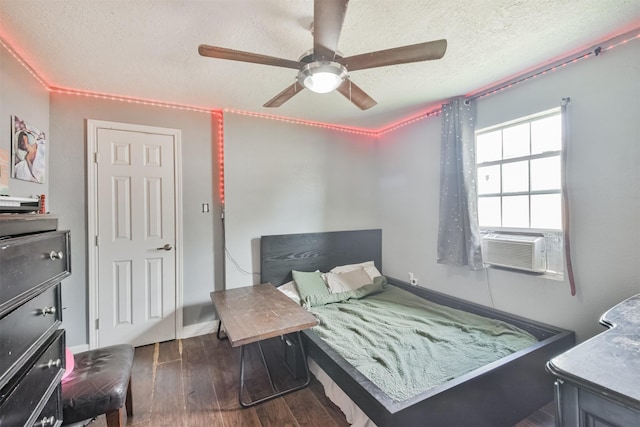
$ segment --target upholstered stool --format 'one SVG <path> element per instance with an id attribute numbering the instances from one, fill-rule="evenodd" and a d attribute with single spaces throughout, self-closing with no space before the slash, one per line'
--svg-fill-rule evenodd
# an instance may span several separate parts
<path id="1" fill-rule="evenodd" d="M 134 352 L 133 346 L 128 345 L 117 345 L 88 351 L 74 355 L 75 362 L 74 371 L 62 382 L 63 425 L 74 423 L 106 414 L 107 427 L 117 427 L 121 426 L 123 406 L 126 406 L 127 416 L 132 416 L 131 374 Z"/>

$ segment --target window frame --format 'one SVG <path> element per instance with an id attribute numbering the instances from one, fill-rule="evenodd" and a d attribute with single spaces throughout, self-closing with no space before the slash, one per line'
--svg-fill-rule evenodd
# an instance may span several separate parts
<path id="1" fill-rule="evenodd" d="M 544 228 L 499 226 L 478 226 L 482 236 L 495 233 L 502 234 L 537 236 L 544 237 L 548 247 L 551 242 L 555 242 L 555 252 L 553 264 L 562 270 L 550 269 L 551 265 L 550 254 L 547 250 L 547 271 L 540 275 L 534 275 L 545 279 L 564 280 L 564 253 L 560 250 L 564 237 L 562 218 L 559 229 Z M 508 196 L 528 196 L 529 207 L 528 222 L 531 226 L 531 196 L 555 194 L 561 197 L 560 213 L 562 217 L 562 182 L 558 189 L 548 190 L 531 190 L 531 160 L 558 157 L 561 163 L 561 177 L 562 175 L 562 163 L 563 147 L 561 143 L 560 149 L 504 159 L 487 161 L 482 163 L 475 163 L 476 169 L 476 179 L 478 179 L 477 169 L 481 167 L 501 165 L 528 160 L 528 191 L 511 192 L 503 193 L 502 168 L 500 168 L 500 193 L 475 194 L 479 206 L 480 198 L 489 197 L 500 197 L 500 215 L 502 224 L 502 215 L 503 197 Z M 485 127 L 474 132 L 474 149 L 477 156 L 477 137 L 481 135 L 519 125 L 554 116 L 559 116 L 562 121 L 562 110 L 560 106 L 512 120 Z M 529 127 L 529 153 L 531 153 L 531 127 Z M 501 141 L 501 158 L 504 154 L 504 148 L 503 141 Z M 516 270 L 509 270 L 521 274 L 534 274 Z M 490 266 L 495 269 L 501 267 Z"/>
<path id="2" fill-rule="evenodd" d="M 540 153 L 489 161 L 481 163 L 476 163 L 476 180 L 477 178 L 477 170 L 482 167 L 499 166 L 517 162 L 528 161 L 528 191 L 503 192 L 502 168 L 501 167 L 500 188 L 500 193 L 477 194 L 478 205 L 481 198 L 496 197 L 500 197 L 501 224 L 502 222 L 502 214 L 503 198 L 506 196 L 527 196 L 529 209 L 528 219 L 529 227 L 512 227 L 500 225 L 501 226 L 485 226 L 479 225 L 480 231 L 484 234 L 488 232 L 501 232 L 542 235 L 546 233 L 562 233 L 562 223 L 559 228 L 538 228 L 530 227 L 531 223 L 531 196 L 542 195 L 559 195 L 562 199 L 562 186 L 560 185 L 558 189 L 546 190 L 531 190 L 531 161 L 533 160 L 558 157 L 561 161 L 562 151 L 562 146 L 559 150 L 547 151 Z M 478 136 L 496 131 L 497 130 L 502 130 L 525 123 L 529 123 L 542 119 L 555 116 L 561 116 L 561 108 L 557 107 L 526 116 L 480 129 L 474 132 L 474 149 L 477 154 L 477 142 Z M 531 128 L 529 128 L 529 153 L 531 153 Z M 501 140 L 501 156 L 504 155 L 504 146 Z"/>

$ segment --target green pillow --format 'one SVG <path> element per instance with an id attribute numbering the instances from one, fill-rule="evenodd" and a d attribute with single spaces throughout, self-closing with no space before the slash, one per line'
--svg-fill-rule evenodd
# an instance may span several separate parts
<path id="1" fill-rule="evenodd" d="M 293 279 L 296 284 L 301 301 L 302 300 L 311 295 L 328 295 L 329 291 L 319 271 L 313 272 L 302 272 L 293 270 L 292 273 Z"/>
<path id="2" fill-rule="evenodd" d="M 360 299 L 364 297 L 382 292 L 387 288 L 387 279 L 383 276 L 374 277 L 374 283 L 363 286 L 355 290 L 346 291 L 338 293 L 334 293 L 326 295 L 311 295 L 303 300 L 305 308 L 307 308 L 325 305 L 333 303 L 342 302 L 352 299 Z"/>

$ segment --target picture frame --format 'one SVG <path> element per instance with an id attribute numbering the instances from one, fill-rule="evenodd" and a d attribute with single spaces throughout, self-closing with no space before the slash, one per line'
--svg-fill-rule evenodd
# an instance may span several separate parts
<path id="1" fill-rule="evenodd" d="M 11 158 L 12 172 L 11 178 L 37 183 L 45 183 L 46 171 L 46 134 L 17 116 L 11 116 L 12 142 L 12 154 Z"/>

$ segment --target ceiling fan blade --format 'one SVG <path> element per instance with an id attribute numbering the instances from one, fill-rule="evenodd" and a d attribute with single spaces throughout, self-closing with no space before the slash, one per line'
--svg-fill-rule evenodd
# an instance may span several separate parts
<path id="1" fill-rule="evenodd" d="M 276 66 L 288 68 L 299 69 L 301 65 L 300 62 L 296 61 L 247 52 L 224 48 L 206 45 L 200 45 L 198 51 L 201 56 L 229 60 Z"/>
<path id="2" fill-rule="evenodd" d="M 296 81 L 293 85 L 289 86 L 262 106 L 266 107 L 270 107 L 274 108 L 280 106 L 305 88 L 302 85 Z"/>
<path id="3" fill-rule="evenodd" d="M 359 70 L 392 65 L 430 60 L 435 60 L 443 57 L 447 48 L 447 41 L 444 39 L 433 41 L 367 53 L 344 58 L 338 60 L 350 71 Z"/>
<path id="4" fill-rule="evenodd" d="M 346 12 L 349 0 L 314 0 L 314 20 L 313 25 L 314 47 L 315 60 L 333 61 L 334 59 Z"/>
<path id="5" fill-rule="evenodd" d="M 344 96 L 354 104 L 362 110 L 366 110 L 376 105 L 378 103 L 367 94 L 359 87 L 353 83 L 350 79 L 346 79 L 336 90 Z"/>

